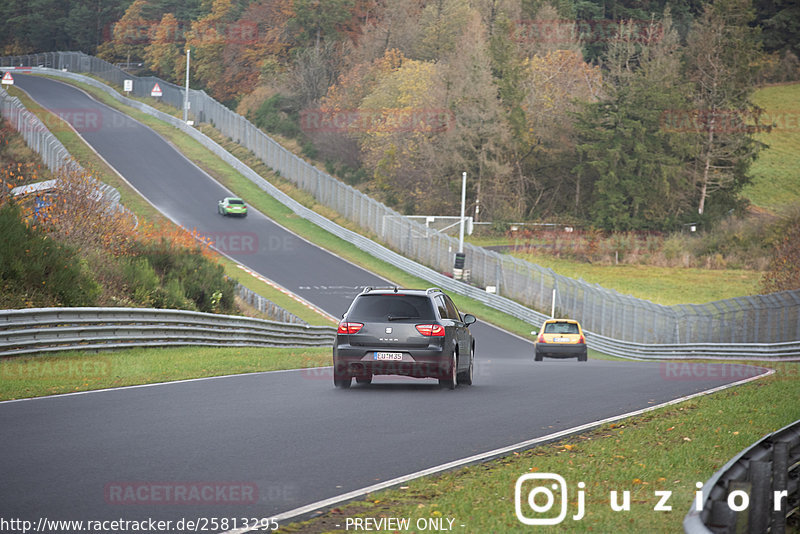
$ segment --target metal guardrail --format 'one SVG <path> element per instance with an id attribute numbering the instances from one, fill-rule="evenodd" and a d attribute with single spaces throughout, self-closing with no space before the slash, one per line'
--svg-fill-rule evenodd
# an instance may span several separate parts
<path id="1" fill-rule="evenodd" d="M 374 256 L 398 267 L 408 273 L 426 280 L 451 292 L 469 297 L 488 306 L 537 326 L 545 320 L 547 316 L 510 299 L 455 280 L 398 253 L 362 235 L 342 227 L 305 207 L 274 186 L 207 136 L 178 118 L 155 109 L 146 104 L 123 96 L 112 88 L 92 78 L 69 72 L 35 67 L 31 70 L 82 82 L 102 90 L 120 102 L 153 116 L 181 130 L 196 140 L 251 181 L 300 216 Z M 750 347 L 754 349 L 749 356 L 786 358 L 800 357 L 800 348 L 786 348 L 783 343 L 753 343 L 743 346 L 739 344 L 729 344 L 713 343 L 719 348 L 718 357 L 745 358 Z M 658 344 L 629 341 L 602 336 L 584 327 L 589 347 L 611 355 L 629 358 L 639 356 L 632 353 L 638 350 L 644 352 L 654 347 L 658 350 Z M 676 357 L 685 359 L 701 341 L 671 344 L 673 356 L 664 351 L 660 358 Z M 637 310 L 633 307 L 614 321 L 622 323 L 621 332 L 633 332 L 637 327 Z M 780 323 L 784 325 L 796 321 L 800 330 L 800 309 L 793 308 L 782 311 L 785 320 Z M 789 294 L 789 299 L 800 303 L 800 291 L 789 291 L 766 296 L 770 300 L 780 299 L 782 294 Z M 686 327 L 687 333 L 675 337 L 693 338 L 691 332 L 699 330 L 707 321 L 701 318 L 696 323 Z M 762 321 L 758 313 L 741 313 L 742 322 L 758 324 Z M 603 316 L 607 311 L 604 304 L 598 307 L 593 306 L 585 312 Z M 649 330 L 654 329 L 655 325 L 648 326 L 640 324 L 638 328 Z M 731 351 L 724 351 L 725 346 L 733 347 Z"/>
<path id="2" fill-rule="evenodd" d="M 587 332 L 586 340 L 589 347 L 604 353 L 611 354 L 620 357 L 634 359 L 721 359 L 795 359 L 800 357 L 800 341 L 769 344 L 702 343 L 684 344 L 645 344 L 633 343 L 607 338 L 598 334 Z"/>
<path id="3" fill-rule="evenodd" d="M 0 310 L 0 357 L 68 350 L 94 350 L 149 346 L 169 346 L 192 345 L 218 346 L 319 347 L 332 346 L 336 331 L 335 327 L 298 325 L 245 317 L 214 314 L 190 311 L 137 308 L 110 308 L 89 307 L 85 308 L 45 308 L 10 310 Z"/>
<path id="4" fill-rule="evenodd" d="M 309 325 L 306 321 L 279 306 L 273 302 L 239 283 L 236 290 L 239 297 L 246 303 L 272 319 L 279 322 L 303 325 Z"/>
<path id="5" fill-rule="evenodd" d="M 682 523 L 686 534 L 732 534 L 741 532 L 783 534 L 786 530 L 786 520 L 791 514 L 800 515 L 800 419 L 780 430 L 766 436 L 736 456 L 706 482 L 702 489 L 701 506 L 696 500 Z"/>

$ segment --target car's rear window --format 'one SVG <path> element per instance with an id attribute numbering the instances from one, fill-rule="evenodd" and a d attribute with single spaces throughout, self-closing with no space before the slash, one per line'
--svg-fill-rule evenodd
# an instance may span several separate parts
<path id="1" fill-rule="evenodd" d="M 229 205 L 242 205 L 245 203 L 241 200 L 236 199 L 232 199 L 228 201 Z"/>
<path id="2" fill-rule="evenodd" d="M 574 323 L 569 323 L 561 322 L 559 323 L 547 323 L 545 326 L 545 333 L 562 334 L 579 334 L 578 325 Z"/>
<path id="3" fill-rule="evenodd" d="M 362 321 L 366 322 L 373 321 L 406 320 L 435 320 L 435 313 L 431 301 L 427 297 L 421 296 L 397 294 L 380 294 L 370 295 L 359 295 L 347 316 L 349 320 Z"/>

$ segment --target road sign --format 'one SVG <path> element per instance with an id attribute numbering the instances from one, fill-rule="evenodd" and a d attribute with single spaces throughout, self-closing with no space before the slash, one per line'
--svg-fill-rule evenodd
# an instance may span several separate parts
<path id="1" fill-rule="evenodd" d="M 133 90 L 133 80 L 129 79 L 125 79 L 124 82 L 124 90 L 125 92 L 129 92 Z"/>
<path id="2" fill-rule="evenodd" d="M 161 97 L 163 94 L 161 89 L 158 83 L 156 83 L 152 89 L 151 92 L 151 96 L 156 97 Z"/>
<path id="3" fill-rule="evenodd" d="M 13 85 L 14 81 L 12 76 L 10 72 L 6 72 L 3 76 L 1 82 L 2 84 L 7 85 Z"/>

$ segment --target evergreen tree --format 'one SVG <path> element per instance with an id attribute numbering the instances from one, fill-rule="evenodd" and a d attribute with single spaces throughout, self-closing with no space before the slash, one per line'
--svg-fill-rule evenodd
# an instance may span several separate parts
<path id="1" fill-rule="evenodd" d="M 688 37 L 686 77 L 693 82 L 694 128 L 697 132 L 694 171 L 697 188 L 697 213 L 702 216 L 706 214 L 710 196 L 714 195 L 716 203 L 711 215 L 714 219 L 740 204 L 737 194 L 750 179 L 747 172 L 760 147 L 751 136 L 752 130 L 746 124 L 751 117 L 757 117 L 757 109 L 750 101 L 760 53 L 760 35 L 758 29 L 749 26 L 755 16 L 749 0 L 719 0 L 707 6 L 702 16 L 694 25 Z"/>
<path id="2" fill-rule="evenodd" d="M 662 36 L 654 23 L 648 38 L 640 45 L 634 41 L 633 26 L 622 26 L 619 39 L 609 50 L 609 67 L 606 82 L 607 99 L 589 105 L 579 118 L 579 153 L 583 162 L 575 169 L 591 188 L 590 213 L 593 224 L 607 230 L 656 229 L 662 230 L 674 228 L 674 224 L 689 208 L 687 199 L 691 190 L 685 167 L 689 154 L 688 134 L 662 127 L 665 114 L 685 111 L 688 107 L 686 88 L 681 86 L 677 35 L 667 15 L 664 20 L 664 31 Z"/>

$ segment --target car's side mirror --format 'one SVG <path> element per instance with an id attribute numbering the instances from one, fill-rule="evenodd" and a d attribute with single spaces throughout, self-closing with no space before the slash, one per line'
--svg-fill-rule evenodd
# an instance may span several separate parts
<path id="1" fill-rule="evenodd" d="M 463 322 L 468 326 L 476 322 L 477 320 L 475 316 L 470 314 L 465 314 L 463 318 Z"/>

